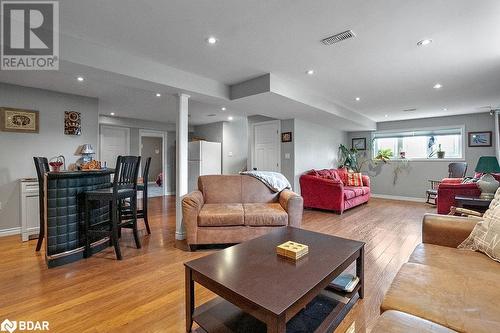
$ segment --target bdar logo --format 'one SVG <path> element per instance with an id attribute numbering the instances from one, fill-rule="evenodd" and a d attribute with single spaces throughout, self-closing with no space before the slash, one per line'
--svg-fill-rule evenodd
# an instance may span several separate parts
<path id="1" fill-rule="evenodd" d="M 17 322 L 15 321 L 10 321 L 9 319 L 5 319 L 0 325 L 0 330 L 4 332 L 5 331 L 12 333 L 16 330 L 17 326 Z"/>

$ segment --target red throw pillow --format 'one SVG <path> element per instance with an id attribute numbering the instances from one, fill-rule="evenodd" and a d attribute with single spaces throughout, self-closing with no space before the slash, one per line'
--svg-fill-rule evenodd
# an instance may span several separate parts
<path id="1" fill-rule="evenodd" d="M 344 185 L 347 185 L 348 181 L 348 172 L 346 168 L 340 168 L 336 170 L 336 172 L 340 179 Z"/>
<path id="2" fill-rule="evenodd" d="M 362 175 L 361 173 L 348 173 L 347 176 L 347 185 L 350 186 L 363 186 Z"/>

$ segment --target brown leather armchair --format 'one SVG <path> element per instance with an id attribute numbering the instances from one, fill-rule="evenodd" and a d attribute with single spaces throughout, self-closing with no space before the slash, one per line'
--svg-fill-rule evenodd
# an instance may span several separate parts
<path id="1" fill-rule="evenodd" d="M 279 193 L 272 192 L 265 184 L 251 176 L 243 175 L 212 175 L 198 177 L 198 191 L 194 191 L 184 197 L 182 203 L 183 221 L 187 234 L 187 242 L 192 250 L 196 249 L 196 245 L 209 244 L 226 244 L 239 243 L 259 236 L 274 230 L 288 226 L 300 227 L 303 213 L 303 201 L 302 197 L 290 190 L 285 190 Z"/>

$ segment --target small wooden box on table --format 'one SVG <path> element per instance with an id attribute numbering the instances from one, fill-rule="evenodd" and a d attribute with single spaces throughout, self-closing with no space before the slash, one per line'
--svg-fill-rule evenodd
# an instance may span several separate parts
<path id="1" fill-rule="evenodd" d="M 305 325 L 310 332 L 329 332 L 336 328 L 358 299 L 364 296 L 364 243 L 290 227 L 288 227 L 201 258 L 185 263 L 186 293 L 186 332 L 190 332 L 194 321 L 206 332 L 271 332 L 275 333 L 294 332 L 296 327 Z M 356 262 L 356 274 L 360 280 L 355 289 L 350 293 L 344 293 L 331 290 L 329 283 Z M 309 245 L 309 253 L 295 262 L 276 254 L 276 246 L 288 241 Z M 220 296 L 195 308 L 194 282 Z M 321 321 L 317 318 L 318 308 L 322 315 Z M 308 315 L 314 311 L 315 318 Z"/>

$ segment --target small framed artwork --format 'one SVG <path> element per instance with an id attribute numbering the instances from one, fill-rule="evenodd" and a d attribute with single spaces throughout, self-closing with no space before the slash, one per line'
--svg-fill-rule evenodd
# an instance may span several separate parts
<path id="1" fill-rule="evenodd" d="M 64 133 L 67 135 L 81 135 L 81 115 L 79 112 L 71 111 L 65 111 L 65 117 L 64 126 L 65 124 Z"/>
<path id="2" fill-rule="evenodd" d="M 366 150 L 366 138 L 352 138 L 352 148 L 354 148 L 358 150 Z"/>
<path id="3" fill-rule="evenodd" d="M 281 141 L 284 142 L 292 142 L 292 132 L 283 132 L 281 135 Z"/>
<path id="4" fill-rule="evenodd" d="M 19 109 L 7 107 L 0 107 L 0 130 L 3 131 L 13 132 L 32 133 L 39 133 L 39 112 L 34 110 Z"/>
<path id="5" fill-rule="evenodd" d="M 482 132 L 468 132 L 468 146 L 471 147 L 491 147 L 492 145 L 492 132 L 490 131 L 486 131 Z"/>

